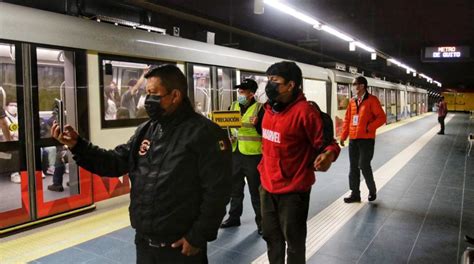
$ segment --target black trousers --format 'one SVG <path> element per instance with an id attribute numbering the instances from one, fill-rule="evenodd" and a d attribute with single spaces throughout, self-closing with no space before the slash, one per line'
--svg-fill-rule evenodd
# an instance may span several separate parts
<path id="1" fill-rule="evenodd" d="M 260 195 L 262 206 L 262 225 L 263 237 L 267 244 L 269 262 L 272 264 L 285 264 L 285 249 L 286 247 L 287 261 L 288 264 L 294 264 L 305 263 L 305 248 L 307 231 L 307 227 L 306 223 L 308 214 L 310 195 L 310 191 L 302 193 L 276 194 L 271 194 L 261 187 L 260 190 Z"/>
<path id="2" fill-rule="evenodd" d="M 349 183 L 352 194 L 356 196 L 360 196 L 360 172 L 361 170 L 370 193 L 376 193 L 376 187 L 371 166 L 371 162 L 374 153 L 374 149 L 375 139 L 354 139 L 349 142 L 350 171 L 349 174 Z"/>
<path id="3" fill-rule="evenodd" d="M 190 256 L 186 256 L 181 253 L 182 248 L 172 248 L 170 243 L 163 247 L 156 247 L 150 246 L 149 242 L 138 235 L 136 235 L 135 239 L 137 260 L 137 264 L 208 264 L 207 253 L 207 248 L 202 248 L 198 255 Z M 153 242 L 153 244 L 159 245 L 160 243 Z"/>
<path id="4" fill-rule="evenodd" d="M 438 121 L 440 124 L 440 131 L 438 132 L 443 133 L 444 133 L 445 127 L 445 120 L 446 116 L 440 116 L 438 117 Z"/>
<path id="5" fill-rule="evenodd" d="M 233 170 L 233 185 L 231 194 L 229 216 L 230 219 L 240 219 L 243 211 L 244 190 L 245 184 L 244 178 L 248 179 L 247 180 L 251 200 L 255 215 L 255 220 L 258 227 L 260 227 L 261 217 L 259 189 L 260 185 L 260 175 L 257 168 L 262 156 L 260 155 L 247 155 L 241 154 L 238 150 L 232 154 Z"/>

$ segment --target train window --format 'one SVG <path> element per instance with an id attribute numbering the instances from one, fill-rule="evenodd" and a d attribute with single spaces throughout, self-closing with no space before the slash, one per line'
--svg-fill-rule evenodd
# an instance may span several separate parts
<path id="1" fill-rule="evenodd" d="M 211 99 L 211 75 L 210 77 L 211 68 L 207 66 L 203 66 L 193 65 L 193 74 L 194 94 L 195 108 L 196 112 L 208 117 L 212 110 Z"/>
<path id="2" fill-rule="evenodd" d="M 266 75 L 264 74 L 257 73 L 251 72 L 245 72 L 241 71 L 241 78 L 240 82 L 246 79 L 252 79 L 256 81 L 258 85 L 258 87 L 257 91 L 255 95 L 257 101 L 261 103 L 265 103 L 269 99 L 268 98 L 265 92 L 265 87 L 267 83 L 268 79 Z"/>
<path id="3" fill-rule="evenodd" d="M 73 52 L 53 49 L 37 48 L 37 67 L 38 85 L 40 130 L 40 134 L 41 138 L 46 138 L 50 137 L 49 129 L 54 121 L 56 120 L 56 114 L 53 110 L 55 103 L 55 99 L 62 99 L 66 105 L 65 96 L 66 89 L 74 87 L 74 67 L 65 67 L 65 60 L 66 56 L 71 59 L 72 66 L 73 64 Z M 66 78 L 72 82 L 70 86 L 66 88 Z"/>
<path id="4" fill-rule="evenodd" d="M 101 112 L 102 128 L 135 126 L 148 119 L 144 106 L 146 95 L 146 80 L 144 76 L 149 68 L 156 67 L 168 62 L 131 58 L 127 58 L 104 55 L 100 55 L 100 70 Z"/>
<path id="5" fill-rule="evenodd" d="M 0 134 L 0 141 L 18 141 L 19 130 L 18 121 L 16 79 L 15 50 L 15 45 L 0 43 L 0 127 L 1 125 Z"/>
<path id="6" fill-rule="evenodd" d="M 338 137 L 341 135 L 343 127 L 343 123 L 345 115 L 346 110 L 348 106 L 350 97 L 349 90 L 350 92 L 349 85 L 347 84 L 338 83 L 337 86 L 337 110 L 335 116 L 336 137 Z"/>
<path id="7" fill-rule="evenodd" d="M 217 101 L 217 108 L 214 109 L 221 110 L 225 110 L 229 109 L 233 98 L 232 93 L 233 86 L 232 81 L 232 75 L 234 71 L 232 69 L 226 68 L 218 68 L 217 71 L 218 80 Z"/>

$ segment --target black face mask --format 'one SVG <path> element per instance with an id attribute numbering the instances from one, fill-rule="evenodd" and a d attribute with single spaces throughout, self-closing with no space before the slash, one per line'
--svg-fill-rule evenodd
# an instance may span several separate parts
<path id="1" fill-rule="evenodd" d="M 272 106 L 275 101 L 276 103 L 276 98 L 280 95 L 279 90 L 279 83 L 268 81 L 265 88 L 265 91 L 271 105 L 272 103 Z"/>
<path id="2" fill-rule="evenodd" d="M 147 113 L 151 120 L 158 121 L 161 119 L 165 111 L 161 106 L 160 102 L 163 96 L 155 95 L 147 95 L 145 101 L 145 109 Z"/>

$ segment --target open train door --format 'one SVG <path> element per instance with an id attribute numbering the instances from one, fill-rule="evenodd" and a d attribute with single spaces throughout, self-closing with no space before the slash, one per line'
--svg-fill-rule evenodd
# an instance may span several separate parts
<path id="1" fill-rule="evenodd" d="M 9 70 L 1 72 L 0 82 L 6 95 L 5 110 L 12 110 L 15 105 L 17 109 L 16 119 L 11 118 L 11 112 L 7 114 L 10 133 L 3 131 L 0 146 L 0 156 L 3 170 L 0 175 L 0 233 L 52 216 L 90 206 L 92 202 L 91 174 L 78 168 L 67 149 L 58 142 L 50 137 L 50 127 L 57 118 L 58 114 L 55 104 L 55 98 L 64 101 L 64 110 L 65 122 L 76 128 L 81 135 L 87 136 L 88 130 L 87 105 L 87 84 L 85 51 L 39 46 L 23 43 L 0 43 L 0 50 L 7 48 L 14 50 L 9 60 L 0 53 L 2 67 Z"/>

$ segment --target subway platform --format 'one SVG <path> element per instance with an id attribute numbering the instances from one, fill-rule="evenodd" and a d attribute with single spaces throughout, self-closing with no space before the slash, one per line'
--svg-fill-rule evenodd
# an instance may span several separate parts
<path id="1" fill-rule="evenodd" d="M 468 245 L 462 240 L 465 234 L 474 235 L 474 151 L 468 156 L 469 145 L 468 135 L 474 132 L 474 120 L 466 114 L 452 112 L 446 117 L 446 135 L 437 135 L 439 128 L 436 115 L 428 114 L 383 127 L 378 132 L 372 165 L 378 189 L 378 200 L 368 203 L 365 183 L 361 183 L 363 201 L 359 204 L 344 204 L 342 198 L 348 195 L 348 172 L 349 168 L 348 149 L 344 147 L 339 158 L 327 173 L 317 173 L 317 181 L 312 190 L 308 220 L 307 252 L 307 263 L 343 264 L 348 263 L 460 263 L 463 252 Z M 127 209 L 129 198 L 126 195 L 98 203 L 95 211 L 6 237 L 0 239 L 0 263 L 135 263 L 134 230 L 130 227 Z M 218 238 L 207 246 L 209 263 L 268 263 L 266 256 L 266 244 L 257 232 L 248 193 L 246 193 L 242 226 L 219 230 Z"/>

